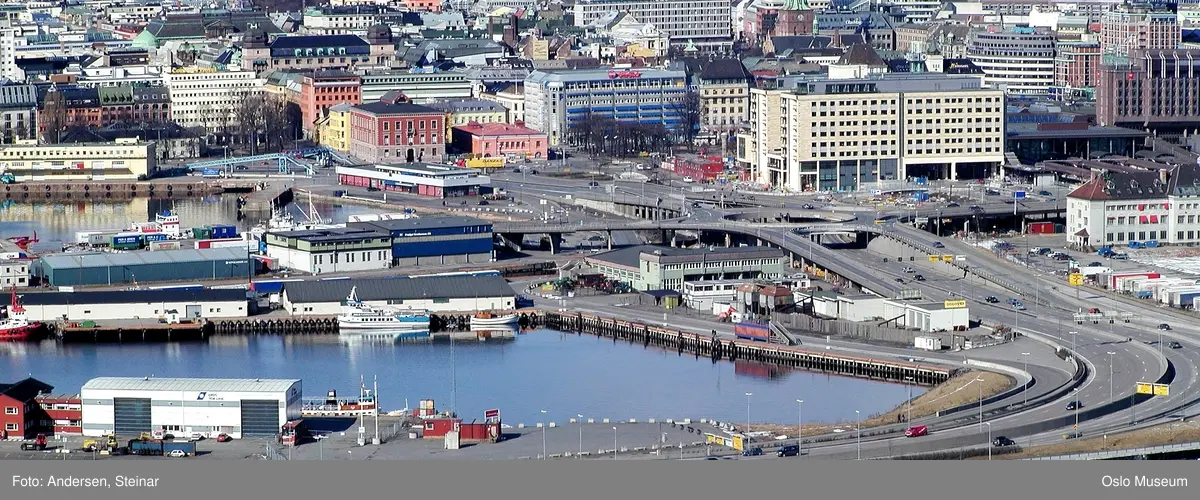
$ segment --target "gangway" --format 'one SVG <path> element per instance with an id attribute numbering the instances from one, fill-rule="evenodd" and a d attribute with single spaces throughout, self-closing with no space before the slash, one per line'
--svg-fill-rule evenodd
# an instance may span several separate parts
<path id="1" fill-rule="evenodd" d="M 286 174 L 291 174 L 291 167 L 298 167 L 306 171 L 308 175 L 316 175 L 315 171 L 312 167 L 297 160 L 294 154 L 280 153 L 228 158 L 194 163 L 185 166 L 191 171 L 215 168 L 219 168 L 227 171 L 234 166 L 260 162 L 269 162 L 273 161 L 277 163 L 279 173 Z"/>

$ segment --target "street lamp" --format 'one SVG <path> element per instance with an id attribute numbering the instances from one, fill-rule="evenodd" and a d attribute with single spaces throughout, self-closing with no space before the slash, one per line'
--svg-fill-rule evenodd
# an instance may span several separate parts
<path id="1" fill-rule="evenodd" d="M 1028 356 L 1031 354 L 1027 352 L 1022 352 L 1021 354 L 1023 359 L 1024 371 L 1028 374 Z M 1024 405 L 1027 405 L 1028 401 L 1028 386 L 1023 392 L 1024 394 Z"/>
<path id="2" fill-rule="evenodd" d="M 747 423 L 745 431 L 747 438 L 750 432 L 750 397 L 754 394 L 750 392 L 745 393 L 746 398 L 747 412 Z"/>
<path id="3" fill-rule="evenodd" d="M 797 398 L 796 402 L 798 403 L 798 426 L 797 443 L 798 451 L 797 455 L 802 457 L 802 406 L 804 402 L 803 400 Z"/>
<path id="4" fill-rule="evenodd" d="M 856 444 L 857 456 L 857 460 L 861 460 L 861 413 L 859 410 L 855 410 L 856 416 L 856 422 L 857 440 Z"/>
<path id="5" fill-rule="evenodd" d="M 982 382 L 984 382 L 984 379 L 980 378 L 973 379 L 978 385 L 979 400 L 978 404 L 979 410 L 979 431 L 982 432 L 983 416 L 983 407 L 982 386 Z"/>
<path id="6" fill-rule="evenodd" d="M 1113 355 L 1116 353 L 1112 351 L 1108 351 L 1107 353 L 1109 356 L 1109 363 L 1110 373 L 1109 377 L 1110 385 L 1110 402 L 1113 398 L 1113 372 L 1114 368 L 1113 363 Z"/>
<path id="7" fill-rule="evenodd" d="M 1078 332 L 1076 331 L 1069 331 L 1068 334 L 1072 336 L 1072 356 L 1076 355 L 1077 339 Z"/>
<path id="8" fill-rule="evenodd" d="M 911 422 L 912 396 L 912 385 L 915 381 L 914 377 L 910 376 L 906 376 L 905 379 L 908 390 L 908 398 L 905 422 Z"/>
<path id="9" fill-rule="evenodd" d="M 548 423 L 544 422 L 547 411 L 545 410 L 539 410 L 543 416 L 542 442 L 543 448 L 542 459 L 547 461 L 546 433 L 548 429 Z"/>
<path id="10" fill-rule="evenodd" d="M 577 414 L 577 418 L 579 419 L 579 451 L 577 457 L 582 457 L 582 450 L 583 446 L 582 441 L 583 419 L 584 418 L 582 414 Z"/>
<path id="11" fill-rule="evenodd" d="M 618 428 L 614 425 L 612 428 L 614 432 L 614 454 L 613 456 L 615 461 L 617 459 L 618 447 L 618 437 L 617 432 Z"/>
<path id="12" fill-rule="evenodd" d="M 991 422 L 984 422 L 988 427 L 988 440 L 987 444 L 988 450 L 988 460 L 992 460 L 992 426 Z"/>

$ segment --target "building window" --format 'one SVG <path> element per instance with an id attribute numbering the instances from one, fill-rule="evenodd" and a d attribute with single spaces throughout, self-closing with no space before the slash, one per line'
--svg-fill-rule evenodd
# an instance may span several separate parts
<path id="1" fill-rule="evenodd" d="M 5 410 L 5 414 L 8 415 L 17 415 L 19 409 L 16 407 L 6 407 Z"/>

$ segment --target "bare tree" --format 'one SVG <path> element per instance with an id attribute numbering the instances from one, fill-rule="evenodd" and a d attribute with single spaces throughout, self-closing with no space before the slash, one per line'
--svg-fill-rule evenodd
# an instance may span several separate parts
<path id="1" fill-rule="evenodd" d="M 61 142 L 63 132 L 67 126 L 67 121 L 66 116 L 67 112 L 65 98 L 61 92 L 53 89 L 46 94 L 41 115 L 40 120 L 43 125 L 42 136 L 42 140 L 47 143 L 56 144 Z"/>
<path id="2" fill-rule="evenodd" d="M 266 105 L 263 94 L 246 92 L 240 98 L 235 114 L 239 135 L 251 155 L 257 154 L 259 143 L 267 128 Z"/>
<path id="3" fill-rule="evenodd" d="M 695 139 L 699 132 L 703 114 L 703 104 L 698 91 L 688 89 L 678 101 L 672 104 L 670 108 L 679 119 L 676 132 L 681 141 L 690 149 L 694 143 Z"/>

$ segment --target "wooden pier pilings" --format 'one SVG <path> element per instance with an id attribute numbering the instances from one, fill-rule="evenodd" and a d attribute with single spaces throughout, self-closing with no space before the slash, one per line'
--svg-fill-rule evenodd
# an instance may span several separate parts
<path id="1" fill-rule="evenodd" d="M 727 359 L 732 361 L 743 359 L 814 371 L 821 371 L 869 379 L 901 382 L 912 379 L 913 384 L 927 386 L 940 384 L 955 375 L 958 369 L 890 360 L 866 358 L 759 342 L 721 338 L 715 335 L 701 335 L 672 329 L 578 313 L 548 312 L 543 317 L 545 327 L 561 331 L 589 334 L 651 346 L 708 357 L 714 360 Z"/>

